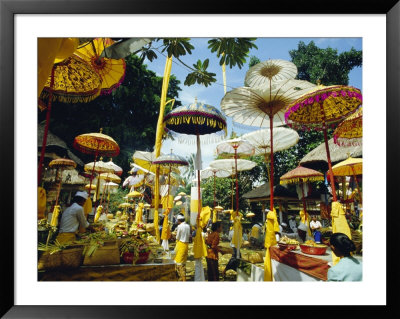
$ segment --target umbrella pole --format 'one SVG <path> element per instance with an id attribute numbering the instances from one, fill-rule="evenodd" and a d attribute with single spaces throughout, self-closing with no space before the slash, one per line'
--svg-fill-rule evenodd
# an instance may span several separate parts
<path id="1" fill-rule="evenodd" d="M 200 181 L 200 170 L 197 170 L 198 180 L 198 186 L 197 184 L 198 188 L 198 215 L 197 217 L 198 223 L 200 219 L 201 209 L 202 204 L 201 203 L 201 198 Z M 197 224 L 199 225 L 199 223 Z"/>
<path id="2" fill-rule="evenodd" d="M 233 205 L 234 198 L 233 200 L 234 196 L 233 183 L 233 176 L 232 174 L 231 181 L 231 198 L 232 196 L 231 201 L 231 208 L 233 211 L 233 206 L 234 204 Z"/>
<path id="3" fill-rule="evenodd" d="M 334 177 L 332 169 L 331 159 L 330 156 L 330 152 L 328 143 L 327 132 L 326 126 L 324 109 L 322 103 L 320 103 L 321 112 L 323 117 L 323 128 L 324 140 L 326 149 L 328 164 L 330 179 L 331 187 L 332 189 L 333 201 L 337 201 L 336 191 L 334 181 Z"/>
<path id="4" fill-rule="evenodd" d="M 96 162 L 97 157 L 98 155 L 98 151 L 96 151 L 94 161 L 94 163 L 91 174 L 90 179 L 89 193 L 89 197 L 90 197 L 91 187 L 94 173 Z"/>
<path id="5" fill-rule="evenodd" d="M 53 65 L 51 72 L 51 77 L 49 94 L 48 101 L 46 117 L 46 122 L 44 130 L 42 146 L 41 150 L 41 154 L 39 162 L 38 173 L 38 185 L 40 185 L 42 177 L 42 171 L 45 152 L 47 141 L 48 131 L 50 119 L 52 100 L 53 95 L 54 77 L 54 72 L 55 68 Z"/>
<path id="6" fill-rule="evenodd" d="M 239 197 L 238 180 L 237 163 L 237 148 L 235 148 L 235 167 L 236 183 L 236 211 L 239 212 Z"/>
<path id="7" fill-rule="evenodd" d="M 357 187 L 360 198 L 360 203 L 362 203 L 362 197 L 361 190 L 360 190 L 356 175 L 354 169 L 354 167 L 352 166 L 350 166 L 352 170 L 354 178 L 356 183 L 356 187 Z"/>
<path id="8" fill-rule="evenodd" d="M 304 193 L 303 181 L 301 179 L 300 185 L 302 192 L 302 199 L 304 212 L 306 215 L 306 203 Z"/>
<path id="9" fill-rule="evenodd" d="M 213 206 L 214 210 L 216 206 L 216 174 L 214 171 L 213 175 L 214 173 L 214 208 Z"/>
<path id="10" fill-rule="evenodd" d="M 53 206 L 57 206 L 59 198 L 59 196 L 61 188 L 62 180 L 62 169 L 61 171 L 61 177 L 59 181 L 59 185 L 58 185 L 56 198 L 55 205 Z M 58 180 L 59 170 L 59 169 L 57 169 L 56 177 Z"/>
<path id="11" fill-rule="evenodd" d="M 273 154 L 273 116 L 272 114 L 269 116 L 270 120 L 270 138 L 271 144 L 270 163 L 270 209 L 272 212 L 274 205 L 274 200 L 273 196 L 274 192 L 273 185 L 273 173 L 274 175 L 273 168 L 274 163 Z"/>

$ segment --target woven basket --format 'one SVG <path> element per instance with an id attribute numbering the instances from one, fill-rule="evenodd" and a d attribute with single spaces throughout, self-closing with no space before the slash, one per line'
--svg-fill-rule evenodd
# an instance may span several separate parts
<path id="1" fill-rule="evenodd" d="M 87 266 L 110 265 L 120 264 L 120 258 L 119 245 L 117 240 L 110 241 L 104 242 L 104 246 L 100 247 L 90 256 L 84 255 L 83 265 Z"/>
<path id="2" fill-rule="evenodd" d="M 62 268 L 78 268 L 82 263 L 83 256 L 82 255 L 84 247 L 82 245 L 81 247 L 67 248 L 61 251 L 51 254 L 45 251 L 41 256 L 38 262 L 38 270 L 42 270 Z"/>

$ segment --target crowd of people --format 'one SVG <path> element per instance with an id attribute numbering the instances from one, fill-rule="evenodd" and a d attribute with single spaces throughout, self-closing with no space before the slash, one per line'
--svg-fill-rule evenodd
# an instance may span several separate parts
<path id="1" fill-rule="evenodd" d="M 330 238 L 330 246 L 335 255 L 341 258 L 339 263 L 329 269 L 328 274 L 328 281 L 358 281 L 362 279 L 362 263 L 351 255 L 355 248 L 355 244 L 347 235 L 340 233 L 334 233 Z M 70 206 L 65 209 L 60 216 L 59 231 L 57 239 L 61 244 L 75 239 L 77 232 L 82 232 L 91 227 L 85 216 L 83 207 L 88 197 L 86 192 L 78 191 L 75 195 Z M 173 223 L 172 230 L 174 232 L 176 245 L 175 252 L 175 261 L 179 278 L 182 282 L 186 280 L 186 262 L 188 258 L 189 250 L 189 244 L 196 235 L 196 229 L 192 229 L 190 225 L 185 221 L 185 217 L 180 214 L 176 216 L 176 223 Z M 202 233 L 207 249 L 206 264 L 207 262 L 207 277 L 208 281 L 218 281 L 220 277 L 218 259 L 221 252 L 220 240 L 223 229 L 221 220 L 214 223 L 209 223 L 203 228 Z M 279 225 L 279 232 L 276 232 L 277 242 L 282 235 L 296 239 L 299 243 L 303 243 L 309 240 L 313 240 L 317 243 L 321 242 L 321 223 L 314 214 L 308 226 L 300 221 L 298 224 L 294 216 L 289 217 L 288 224 L 282 221 Z M 249 242 L 250 247 L 264 249 L 265 228 L 262 223 L 257 221 L 252 225 L 251 229 L 246 229 L 243 233 L 243 242 Z M 221 275 L 225 277 L 227 270 L 231 269 L 236 271 L 241 257 L 240 252 L 233 243 L 234 230 L 232 221 L 228 237 L 232 251 L 232 255 Z M 311 232 L 311 237 L 309 234 L 309 229 Z"/>

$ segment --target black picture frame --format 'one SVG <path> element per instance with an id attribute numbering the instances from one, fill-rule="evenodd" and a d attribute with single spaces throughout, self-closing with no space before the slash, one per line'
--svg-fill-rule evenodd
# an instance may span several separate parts
<path id="1" fill-rule="evenodd" d="M 15 120 L 14 109 L 14 19 L 16 14 L 134 14 L 328 14 L 385 14 L 387 19 L 386 39 L 387 43 L 387 69 L 386 132 L 387 161 L 386 172 L 379 172 L 391 177 L 387 182 L 387 199 L 378 199 L 386 202 L 386 220 L 387 248 L 386 252 L 387 278 L 381 278 L 387 282 L 387 305 L 370 307 L 360 306 L 329 306 L 329 315 L 354 316 L 363 313 L 385 317 L 394 317 L 399 311 L 395 304 L 396 298 L 395 288 L 399 281 L 395 270 L 395 231 L 396 197 L 397 165 L 400 161 L 398 144 L 400 113 L 400 83 L 399 79 L 400 35 L 400 5 L 397 0 L 385 1 L 339 0 L 329 4 L 319 0 L 285 2 L 263 3 L 248 1 L 244 4 L 236 5 L 232 2 L 202 1 L 198 3 L 188 1 L 138 0 L 134 1 L 114 0 L 85 0 L 81 1 L 65 0 L 42 1 L 38 0 L 0 0 L 0 37 L 1 41 L 0 54 L 0 150 L 3 150 L 0 159 L 0 170 L 1 181 L 7 181 L 7 187 L 1 190 L 2 218 L 7 218 L 7 227 L 3 229 L 3 245 L 1 253 L 1 306 L 0 315 L 6 318 L 104 318 L 127 317 L 149 318 L 161 316 L 161 310 L 168 316 L 220 316 L 237 311 L 235 307 L 193 307 L 113 306 L 29 306 L 15 305 L 14 274 L 14 223 L 10 215 L 14 210 L 14 126 Z M 323 305 L 321 309 L 305 307 L 285 307 L 285 315 L 299 315 L 298 311 L 303 311 L 308 316 L 312 312 L 328 311 Z M 268 310 L 281 315 L 282 308 L 273 306 Z M 263 311 L 265 316 L 264 308 L 255 306 L 251 311 Z M 380 235 L 376 234 L 378 240 L 382 240 Z M 240 314 L 246 315 L 241 308 Z M 338 296 L 329 296 L 336 300 Z M 385 214 L 385 211 L 375 213 Z"/>

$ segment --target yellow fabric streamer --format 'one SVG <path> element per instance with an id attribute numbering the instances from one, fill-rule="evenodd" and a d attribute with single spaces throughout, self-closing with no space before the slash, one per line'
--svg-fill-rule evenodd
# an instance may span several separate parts
<path id="1" fill-rule="evenodd" d="M 241 246 L 243 241 L 242 228 L 241 222 L 242 214 L 235 211 L 235 212 L 232 213 L 231 217 L 233 217 L 234 224 L 233 225 L 233 231 L 234 231 L 232 239 L 232 244 L 238 249 L 240 249 Z"/>
<path id="2" fill-rule="evenodd" d="M 103 207 L 104 206 L 100 205 L 97 207 L 96 214 L 94 220 L 94 222 L 97 222 L 99 219 L 101 215 Z"/>
<path id="3" fill-rule="evenodd" d="M 213 211 L 212 220 L 213 223 L 217 222 L 217 210 L 214 209 Z"/>
<path id="4" fill-rule="evenodd" d="M 60 205 L 55 205 L 54 208 L 50 224 L 51 226 L 56 227 L 58 224 L 58 217 L 61 209 Z"/>
<path id="5" fill-rule="evenodd" d="M 205 206 L 207 207 L 202 207 L 202 209 L 200 215 L 200 227 L 203 228 L 206 226 L 211 216 L 211 210 L 209 206 Z"/>
<path id="6" fill-rule="evenodd" d="M 309 226 L 310 218 L 310 217 L 308 213 L 303 211 L 304 210 L 300 210 L 299 215 L 300 215 L 301 223 L 305 224 L 307 227 L 307 233 L 309 237 L 312 237 L 311 231 Z"/>
<path id="7" fill-rule="evenodd" d="M 92 210 L 92 202 L 90 198 L 91 197 L 88 197 L 83 206 L 83 210 L 84 210 L 85 217 L 89 216 L 88 215 Z"/>
<path id="8" fill-rule="evenodd" d="M 166 100 L 170 76 L 172 64 L 172 56 L 167 58 L 164 71 L 162 89 L 160 103 L 160 108 L 158 120 L 157 125 L 155 147 L 155 155 L 156 157 L 160 156 L 161 149 L 162 143 L 162 138 L 164 131 L 163 117 L 164 118 Z M 154 214 L 154 224 L 158 226 L 158 220 L 159 198 L 159 177 L 160 175 L 159 170 L 159 166 L 157 166 L 155 177 L 154 202 L 155 211 Z M 156 233 L 156 238 L 159 242 L 160 236 L 158 227 L 155 227 Z"/>
<path id="9" fill-rule="evenodd" d="M 224 87 L 224 92 L 226 95 L 226 65 L 227 64 L 223 63 L 222 68 L 223 77 Z"/>
<path id="10" fill-rule="evenodd" d="M 171 195 L 168 196 L 170 197 L 166 196 L 165 196 L 161 198 L 161 202 L 163 209 L 164 210 L 168 208 L 168 207 L 172 207 L 174 202 L 173 199 L 175 198 Z"/>
<path id="11" fill-rule="evenodd" d="M 265 243 L 264 245 L 266 249 L 264 265 L 264 281 L 273 281 L 272 268 L 270 252 L 270 247 L 277 244 L 275 233 L 277 231 L 279 231 L 279 225 L 277 220 L 276 212 L 274 208 L 273 211 L 269 211 L 266 218 L 266 228 Z"/>
<path id="12" fill-rule="evenodd" d="M 170 239 L 171 235 L 170 227 L 168 219 L 168 216 L 170 212 L 171 208 L 169 206 L 163 213 L 164 217 L 162 229 L 161 238 L 162 240 L 166 240 Z"/>
<path id="13" fill-rule="evenodd" d="M 345 212 L 342 207 L 342 205 L 338 202 L 333 202 L 332 205 L 331 215 L 332 217 L 332 233 L 343 233 L 347 235 L 350 239 L 352 239 L 351 232 L 350 228 L 348 224 L 345 216 Z M 335 255 L 332 250 L 332 259 L 333 265 L 335 265 L 339 262 L 340 258 Z"/>
<path id="14" fill-rule="evenodd" d="M 193 242 L 193 251 L 194 257 L 195 259 L 200 258 L 204 256 L 206 257 L 207 255 L 207 247 L 205 244 L 204 237 L 203 239 L 202 232 L 202 228 L 199 226 L 198 226 L 196 231 L 196 235 Z"/>
<path id="15" fill-rule="evenodd" d="M 40 187 L 38 187 L 38 218 L 39 220 L 44 218 L 45 217 L 46 205 L 46 192 L 44 188 Z"/>
<path id="16" fill-rule="evenodd" d="M 142 222 L 142 218 L 144 205 L 143 203 L 139 203 L 137 208 L 136 211 L 135 222 L 138 223 Z"/>

